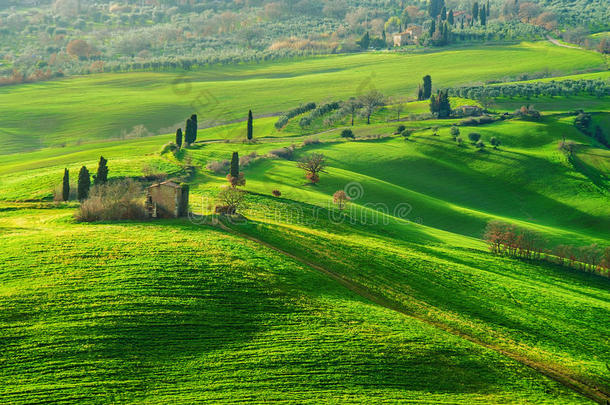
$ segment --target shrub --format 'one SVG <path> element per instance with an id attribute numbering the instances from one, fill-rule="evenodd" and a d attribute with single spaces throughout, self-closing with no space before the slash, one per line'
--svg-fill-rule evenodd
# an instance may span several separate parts
<path id="1" fill-rule="evenodd" d="M 87 222 L 132 219 L 144 219 L 147 217 L 145 209 L 142 189 L 139 184 L 130 179 L 127 179 L 108 183 L 95 185 L 91 189 L 88 198 L 82 202 L 78 210 L 75 215 L 77 221 Z"/>
<path id="2" fill-rule="evenodd" d="M 349 138 L 354 139 L 354 134 L 352 130 L 350 129 L 344 129 L 341 133 L 341 137 L 344 138 Z"/>
<path id="3" fill-rule="evenodd" d="M 474 144 L 475 144 L 480 140 L 481 136 L 480 134 L 475 132 L 472 132 L 468 134 L 468 136 L 469 140 Z"/>
<path id="4" fill-rule="evenodd" d="M 497 149 L 500 144 L 501 144 L 500 140 L 495 137 L 492 137 L 490 140 L 490 144 L 495 148 L 493 149 Z"/>
<path id="5" fill-rule="evenodd" d="M 463 139 L 461 137 L 457 137 L 455 140 L 458 146 L 461 146 L 463 143 Z"/>
<path id="6" fill-rule="evenodd" d="M 207 163 L 206 168 L 207 169 L 215 173 L 216 174 L 222 174 L 227 173 L 228 169 L 229 171 L 230 161 L 226 159 L 225 160 L 219 161 L 212 161 Z"/>
<path id="7" fill-rule="evenodd" d="M 460 135 L 460 131 L 458 127 L 454 125 L 454 126 L 451 127 L 450 132 L 450 133 L 454 139 L 458 136 Z"/>
<path id="8" fill-rule="evenodd" d="M 272 191 L 272 195 L 276 197 L 279 197 L 283 194 L 278 190 L 276 189 Z"/>
<path id="9" fill-rule="evenodd" d="M 241 167 L 245 167 L 249 165 L 251 163 L 258 159 L 258 155 L 256 151 L 254 151 L 247 155 L 239 157 L 239 166 Z"/>
<path id="10" fill-rule="evenodd" d="M 306 173 L 305 177 L 312 183 L 316 184 L 319 180 L 319 173 L 324 171 L 326 165 L 325 160 L 325 156 L 320 153 L 313 153 L 313 154 L 305 156 L 300 160 L 297 166 L 305 171 Z"/>
<path id="11" fill-rule="evenodd" d="M 285 147 L 283 148 L 275 149 L 270 151 L 269 153 L 271 156 L 279 158 L 288 160 L 292 160 L 294 155 L 294 148 L 292 147 Z"/>
<path id="12" fill-rule="evenodd" d="M 339 190 L 334 193 L 333 197 L 333 201 L 337 206 L 340 211 L 344 210 L 348 203 L 350 199 L 350 197 L 346 194 L 344 190 Z"/>
<path id="13" fill-rule="evenodd" d="M 232 215 L 247 207 L 245 200 L 245 192 L 235 188 L 231 187 L 224 187 L 218 195 L 218 199 L 219 205 L 216 205 L 215 212 L 219 214 Z"/>
<path id="14" fill-rule="evenodd" d="M 176 153 L 178 150 L 179 149 L 177 145 L 173 142 L 167 142 L 162 148 L 160 153 L 163 155 L 169 152 Z"/>
<path id="15" fill-rule="evenodd" d="M 486 145 L 482 142 L 484 141 L 479 140 L 475 145 L 479 150 L 483 150 L 485 146 Z"/>
<path id="16" fill-rule="evenodd" d="M 322 143 L 321 142 L 318 138 L 308 138 L 303 141 L 303 145 L 306 146 L 318 144 Z"/>
<path id="17" fill-rule="evenodd" d="M 399 125 L 396 130 L 395 134 L 400 134 L 407 128 L 403 125 Z"/>
<path id="18" fill-rule="evenodd" d="M 413 134 L 414 130 L 412 129 L 404 129 L 401 134 L 405 139 L 405 140 L 407 139 Z"/>
<path id="19" fill-rule="evenodd" d="M 280 117 L 275 124 L 276 129 L 280 129 L 284 127 L 288 122 L 292 118 L 296 116 L 307 112 L 312 110 L 316 108 L 316 104 L 312 102 L 298 107 L 294 109 L 289 111 Z"/>
<path id="20" fill-rule="evenodd" d="M 340 102 L 332 102 L 323 105 L 319 107 L 312 111 L 309 115 L 304 117 L 299 121 L 299 126 L 304 127 L 309 126 L 314 120 L 332 111 L 336 110 L 340 108 Z"/>

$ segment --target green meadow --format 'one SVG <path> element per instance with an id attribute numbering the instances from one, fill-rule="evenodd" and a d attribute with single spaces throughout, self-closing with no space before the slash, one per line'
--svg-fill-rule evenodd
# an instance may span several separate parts
<path id="1" fill-rule="evenodd" d="M 96 75 L 0 88 L 0 109 L 3 115 L 0 125 L 0 133 L 5 142 L 1 153 L 17 152 L 51 146 L 73 145 L 81 142 L 120 137 L 134 133 L 133 128 L 143 124 L 152 133 L 167 133 L 184 124 L 182 119 L 197 111 L 201 123 L 213 124 L 238 119 L 245 119 L 248 109 L 253 108 L 256 116 L 281 112 L 310 101 L 324 102 L 355 96 L 375 88 L 389 95 L 413 98 L 423 75 L 433 75 L 435 88 L 516 77 L 523 73 L 544 73 L 569 74 L 606 69 L 605 60 L 595 52 L 563 48 L 544 42 L 502 46 L 489 46 L 433 52 L 423 54 L 371 53 L 329 56 L 267 64 L 215 66 L 195 71 L 168 73 L 146 72 Z"/>
<path id="2" fill-rule="evenodd" d="M 610 398 L 610 285 L 608 277 L 535 260 L 521 260 L 491 255 L 482 237 L 487 222 L 496 219 L 538 232 L 550 247 L 560 244 L 609 246 L 610 240 L 610 151 L 575 128 L 570 111 L 584 107 L 609 137 L 610 105 L 608 98 L 587 97 L 493 100 L 491 110 L 499 113 L 532 103 L 543 113 L 539 121 L 510 118 L 483 125 L 459 127 L 462 146 L 453 141 L 449 129 L 460 119 L 414 119 L 428 112 L 428 101 L 406 103 L 401 124 L 415 131 L 407 140 L 396 133 L 394 104 L 378 109 L 368 126 L 364 117 L 356 117 L 353 140 L 340 137 L 348 119 L 326 126 L 321 119 L 302 129 L 297 116 L 279 131 L 274 126 L 278 114 L 306 102 L 322 103 L 351 97 L 375 88 L 390 96 L 412 97 L 423 75 L 431 73 L 435 87 L 479 83 L 550 70 L 564 77 L 608 78 L 604 66 L 599 54 L 539 42 L 415 54 L 373 53 L 320 57 L 257 65 L 219 66 L 179 74 L 143 72 L 98 75 L 0 88 L 0 137 L 5 143 L 0 160 L 0 403 L 228 403 L 243 402 L 330 403 L 407 402 L 472 404 L 509 403 L 602 403 Z M 142 177 L 153 172 L 189 182 L 191 217 L 186 219 L 79 223 L 73 218 L 78 202 L 54 203 L 53 194 L 68 167 L 73 184 L 82 165 L 94 171 L 100 156 L 108 158 L 111 181 L 129 177 L 147 183 Z M 208 163 L 229 159 L 234 151 L 255 157 L 243 168 L 247 205 L 242 217 L 227 218 L 213 214 L 217 194 L 227 183 L 226 174 L 207 170 Z M 176 153 L 162 151 L 175 129 L 195 110 L 200 118 L 199 142 Z M 328 165 L 316 186 L 308 183 L 296 161 L 312 152 L 324 153 Z M 254 142 L 244 142 L 246 123 L 239 121 L 251 107 L 255 111 Z M 335 191 L 348 190 L 352 199 L 343 213 L 332 203 Z M 487 147 L 480 151 L 467 139 L 470 132 L 478 132 Z M 563 138 L 576 146 L 570 159 L 557 146 Z M 294 148 L 294 156 L 282 159 L 271 153 L 281 148 Z M 451 99 L 453 107 L 476 104 L 477 100 Z M 128 133 L 141 124 L 152 133 Z M 497 150 L 489 145 L 492 136 L 502 142 Z"/>

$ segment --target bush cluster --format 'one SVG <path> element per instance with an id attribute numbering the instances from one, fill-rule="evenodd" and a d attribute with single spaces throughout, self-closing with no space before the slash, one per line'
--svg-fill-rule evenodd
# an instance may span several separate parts
<path id="1" fill-rule="evenodd" d="M 83 201 L 80 206 L 75 215 L 76 221 L 87 222 L 117 220 L 139 220 L 147 218 L 144 203 L 144 197 L 141 185 L 130 179 L 126 179 L 95 185 L 90 190 L 88 198 Z"/>
<path id="2" fill-rule="evenodd" d="M 287 112 L 281 116 L 275 124 L 276 129 L 281 129 L 287 124 L 290 119 L 295 117 L 301 114 L 303 114 L 316 108 L 316 104 L 312 102 L 300 106 Z"/>

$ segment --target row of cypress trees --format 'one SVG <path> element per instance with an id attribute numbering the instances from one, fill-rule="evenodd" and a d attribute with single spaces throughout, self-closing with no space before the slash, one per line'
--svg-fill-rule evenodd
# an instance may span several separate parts
<path id="1" fill-rule="evenodd" d="M 86 166 L 82 166 L 79 172 L 77 187 L 77 198 L 81 201 L 88 197 L 91 184 L 91 176 L 89 171 Z M 93 184 L 97 185 L 106 183 L 108 178 L 108 171 L 107 160 L 101 155 L 98 165 L 97 174 L 93 176 L 94 181 Z M 68 201 L 70 196 L 70 189 L 69 170 L 65 168 L 62 184 L 62 201 Z"/>
<path id="2" fill-rule="evenodd" d="M 188 120 L 187 118 L 184 135 L 181 128 L 178 128 L 176 132 L 175 142 L 179 150 L 182 146 L 183 142 L 187 145 L 193 144 L 197 140 L 198 122 L 197 115 L 193 114 Z M 252 141 L 253 135 L 253 115 L 250 109 L 248 113 L 247 128 L 247 139 Z"/>

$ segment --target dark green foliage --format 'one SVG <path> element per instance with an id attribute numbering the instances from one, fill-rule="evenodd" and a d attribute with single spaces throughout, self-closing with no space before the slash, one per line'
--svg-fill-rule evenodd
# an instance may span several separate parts
<path id="1" fill-rule="evenodd" d="M 183 139 L 182 129 L 180 128 L 178 128 L 176 132 L 176 138 L 175 142 L 178 148 L 181 148 Z"/>
<path id="2" fill-rule="evenodd" d="M 478 140 L 480 141 L 476 142 L 475 146 L 480 150 L 484 149 L 485 145 L 482 140 Z"/>
<path id="3" fill-rule="evenodd" d="M 475 144 L 480 140 L 481 136 L 479 133 L 471 132 L 473 133 L 469 133 L 468 136 L 469 140 L 474 144 Z"/>
<path id="4" fill-rule="evenodd" d="M 356 43 L 362 50 L 366 50 L 369 49 L 370 43 L 370 36 L 368 30 L 362 37 L 361 39 L 356 42 Z"/>
<path id="5" fill-rule="evenodd" d="M 94 184 L 98 185 L 99 184 L 103 184 L 107 182 L 108 177 L 108 173 L 107 160 L 102 156 L 101 155 L 98 165 L 97 173 L 94 177 Z"/>
<path id="6" fill-rule="evenodd" d="M 435 114 L 440 118 L 446 118 L 450 116 L 451 112 L 451 108 L 448 93 L 445 89 L 445 91 L 439 90 L 436 95 L 431 96 L 430 101 L 430 109 L 431 113 Z"/>
<path id="7" fill-rule="evenodd" d="M 423 90 L 421 85 L 418 86 L 417 100 L 420 101 L 424 100 L 423 94 Z"/>
<path id="8" fill-rule="evenodd" d="M 405 139 L 405 140 L 407 139 L 413 134 L 414 130 L 415 129 L 404 129 L 401 134 Z"/>
<path id="9" fill-rule="evenodd" d="M 430 17 L 434 20 L 441 14 L 442 10 L 445 6 L 444 0 L 430 0 L 428 6 L 428 13 Z"/>
<path id="10" fill-rule="evenodd" d="M 230 175 L 235 178 L 239 177 L 239 156 L 238 152 L 233 152 L 231 161 L 230 170 Z"/>
<path id="11" fill-rule="evenodd" d="M 303 114 L 316 108 L 316 103 L 313 102 L 306 104 L 298 107 L 285 113 L 285 114 L 281 116 L 275 124 L 276 129 L 280 129 L 284 127 L 292 117 L 293 118 L 298 115 Z"/>
<path id="12" fill-rule="evenodd" d="M 407 128 L 403 125 L 399 125 L 396 130 L 395 134 L 400 134 Z"/>
<path id="13" fill-rule="evenodd" d="M 422 101 L 430 98 L 432 93 L 432 82 L 430 74 L 423 77 L 422 97 Z"/>
<path id="14" fill-rule="evenodd" d="M 443 8 L 441 10 L 440 17 L 442 21 L 448 20 L 447 19 L 447 11 L 445 6 L 443 6 Z"/>
<path id="15" fill-rule="evenodd" d="M 447 20 L 449 24 L 454 25 L 454 16 L 452 8 L 447 15 Z"/>
<path id="16" fill-rule="evenodd" d="M 302 127 L 305 127 L 311 125 L 312 121 L 332 111 L 339 109 L 342 105 L 338 102 L 332 102 L 320 106 L 312 111 L 309 115 L 302 117 L 298 124 Z"/>
<path id="17" fill-rule="evenodd" d="M 85 200 L 88 196 L 91 183 L 90 180 L 90 174 L 88 170 L 85 166 L 82 166 L 79 172 L 78 180 L 77 193 L 78 199 L 81 201 Z"/>
<path id="18" fill-rule="evenodd" d="M 478 2 L 475 1 L 473 4 L 472 9 L 472 15 L 473 21 L 476 21 L 479 17 L 479 6 Z"/>
<path id="19" fill-rule="evenodd" d="M 436 21 L 434 20 L 432 20 L 430 24 L 429 30 L 428 32 L 430 37 L 432 37 L 434 34 L 436 30 Z"/>
<path id="20" fill-rule="evenodd" d="M 70 191 L 69 174 L 69 170 L 66 168 L 64 171 L 64 173 L 62 185 L 62 200 L 64 201 L 69 201 Z"/>
<path id="21" fill-rule="evenodd" d="M 350 129 L 344 129 L 341 133 L 341 137 L 344 138 L 349 138 L 353 139 L 355 137 L 353 131 Z"/>
<path id="22" fill-rule="evenodd" d="M 450 130 L 450 133 L 454 140 L 460 135 L 460 131 L 458 127 L 456 126 L 452 126 Z"/>
<path id="23" fill-rule="evenodd" d="M 351 98 L 342 104 L 342 108 L 345 112 L 351 116 L 351 124 L 353 127 L 354 123 L 354 118 L 356 114 L 362 107 L 362 103 L 357 99 L 353 97 L 351 97 Z"/>
<path id="24" fill-rule="evenodd" d="M 196 140 L 197 136 L 197 131 L 198 127 L 197 120 L 197 115 L 194 114 L 188 119 L 187 120 L 185 129 L 184 140 L 187 145 L 193 144 Z"/>
<path id="25" fill-rule="evenodd" d="M 253 136 L 253 115 L 251 110 L 250 109 L 248 113 L 247 128 L 247 138 L 248 140 L 252 140 Z"/>
<path id="26" fill-rule="evenodd" d="M 574 120 L 574 126 L 579 130 L 584 133 L 588 135 L 590 135 L 590 128 L 592 120 L 591 114 L 587 113 L 581 111 L 576 117 Z"/>
<path id="27" fill-rule="evenodd" d="M 564 80 L 560 81 L 537 82 L 505 84 L 490 86 L 467 86 L 449 89 L 450 95 L 475 99 L 504 97 L 509 98 L 524 97 L 528 98 L 543 96 L 562 96 L 566 97 L 580 95 L 586 95 L 595 96 L 601 98 L 610 96 L 610 85 L 602 80 Z M 535 78 L 530 75 L 523 75 L 517 78 L 520 80 L 529 80 Z"/>
<path id="28" fill-rule="evenodd" d="M 600 126 L 596 126 L 595 128 L 594 137 L 597 141 L 607 147 L 610 147 L 610 143 L 605 137 L 601 127 Z"/>
<path id="29" fill-rule="evenodd" d="M 481 9 L 479 14 L 480 20 L 481 25 L 484 26 L 486 25 L 487 19 L 487 13 L 485 7 L 485 5 L 483 5 Z"/>
<path id="30" fill-rule="evenodd" d="M 500 144 L 501 144 L 500 140 L 495 137 L 492 137 L 490 140 L 490 144 L 495 148 L 493 149 L 497 149 Z"/>

